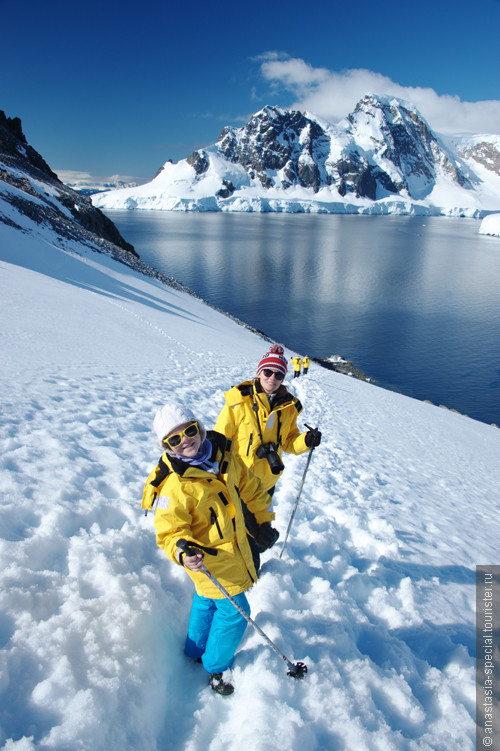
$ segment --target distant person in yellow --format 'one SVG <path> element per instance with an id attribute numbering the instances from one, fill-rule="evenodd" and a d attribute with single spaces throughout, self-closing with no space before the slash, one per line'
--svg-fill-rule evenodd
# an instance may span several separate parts
<path id="1" fill-rule="evenodd" d="M 297 419 L 302 410 L 302 405 L 298 399 L 289 392 L 283 383 L 288 368 L 283 348 L 279 345 L 273 345 L 258 363 L 256 378 L 239 384 L 225 393 L 225 404 L 218 417 L 215 430 L 233 440 L 233 450 L 237 452 L 243 461 L 261 481 L 265 489 L 272 495 L 276 484 L 284 469 L 282 461 L 282 452 L 298 455 L 320 444 L 321 432 L 315 429 L 300 433 L 297 423 Z"/>
<path id="2" fill-rule="evenodd" d="M 301 356 L 296 355 L 295 357 L 291 359 L 292 365 L 293 363 L 294 373 L 294 378 L 296 378 L 300 376 L 301 372 L 302 361 L 300 357 Z"/>
<path id="3" fill-rule="evenodd" d="M 302 357 L 303 374 L 306 375 L 308 371 L 310 364 L 311 361 L 309 357 L 306 355 L 303 359 Z"/>

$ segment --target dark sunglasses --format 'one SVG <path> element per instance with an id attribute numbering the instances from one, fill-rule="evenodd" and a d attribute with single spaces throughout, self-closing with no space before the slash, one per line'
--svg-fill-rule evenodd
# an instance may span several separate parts
<path id="1" fill-rule="evenodd" d="M 185 436 L 189 438 L 192 438 L 199 434 L 199 426 L 197 422 L 194 422 L 186 427 L 185 429 L 168 437 L 163 440 L 163 444 L 166 444 L 173 448 L 179 447 L 182 442 L 183 437 Z"/>
<path id="2" fill-rule="evenodd" d="M 273 374 L 276 379 L 276 380 L 281 381 L 285 378 L 285 374 L 281 372 L 277 372 L 273 370 L 269 369 L 263 369 L 262 372 L 266 378 L 270 378 Z"/>

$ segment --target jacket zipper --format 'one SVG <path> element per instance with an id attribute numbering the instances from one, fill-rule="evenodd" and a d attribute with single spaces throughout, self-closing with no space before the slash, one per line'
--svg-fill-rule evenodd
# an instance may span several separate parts
<path id="1" fill-rule="evenodd" d="M 210 516 L 210 518 L 212 526 L 214 523 L 216 526 L 217 531 L 221 540 L 223 537 L 221 529 L 218 521 L 217 516 L 213 508 L 214 507 L 210 507 L 211 518 Z"/>
<path id="2" fill-rule="evenodd" d="M 251 433 L 250 436 L 246 454 L 248 457 L 250 450 L 253 440 L 253 433 Z"/>

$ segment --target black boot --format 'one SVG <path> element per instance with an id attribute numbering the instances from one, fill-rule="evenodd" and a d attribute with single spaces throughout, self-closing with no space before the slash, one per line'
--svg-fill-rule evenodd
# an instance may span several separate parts
<path id="1" fill-rule="evenodd" d="M 215 674 L 210 674 L 209 681 L 211 688 L 218 693 L 222 695 L 228 695 L 233 694 L 234 688 L 232 684 L 223 680 L 222 673 Z"/>

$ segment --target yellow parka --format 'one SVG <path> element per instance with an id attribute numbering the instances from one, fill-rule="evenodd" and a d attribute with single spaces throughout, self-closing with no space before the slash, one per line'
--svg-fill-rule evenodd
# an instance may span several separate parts
<path id="1" fill-rule="evenodd" d="M 305 440 L 305 433 L 301 434 L 297 426 L 297 418 L 303 408 L 299 400 L 288 392 L 284 385 L 280 386 L 271 405 L 257 378 L 234 387 L 225 393 L 225 404 L 218 417 L 215 429 L 233 441 L 233 448 L 240 456 L 243 461 L 261 481 L 265 488 L 269 489 L 275 485 L 280 475 L 272 474 L 267 458 L 258 458 L 255 453 L 261 444 L 257 415 L 262 433 L 264 443 L 272 442 L 277 444 L 280 457 L 282 453 L 301 454 L 308 450 Z M 253 407 L 257 406 L 257 413 Z"/>
<path id="2" fill-rule="evenodd" d="M 309 357 L 307 356 L 306 356 L 302 358 L 302 364 L 304 367 L 305 368 L 309 368 L 310 363 L 311 361 Z"/>
<path id="3" fill-rule="evenodd" d="M 300 371 L 301 369 L 302 362 L 301 358 L 298 355 L 291 359 L 294 369 L 294 371 Z"/>
<path id="4" fill-rule="evenodd" d="M 274 513 L 266 511 L 270 501 L 268 493 L 235 453 L 231 451 L 231 442 L 210 430 L 208 437 L 212 444 L 212 459 L 218 462 L 220 472 L 216 475 L 171 457 L 165 452 L 161 457 L 170 472 L 160 487 L 156 503 L 155 522 L 157 544 L 173 562 L 182 565 L 176 542 L 181 539 L 215 550 L 217 555 L 205 554 L 205 566 L 232 596 L 248 590 L 257 579 L 245 526 L 243 502 L 254 515 L 259 524 L 274 520 Z M 223 595 L 203 572 L 193 572 L 186 568 L 186 572 L 192 579 L 199 595 L 219 600 Z"/>

